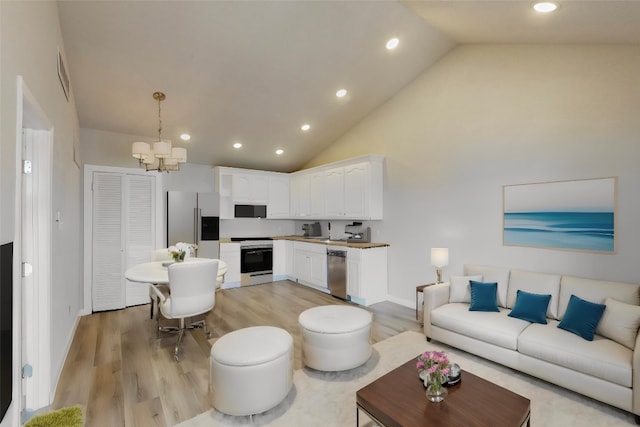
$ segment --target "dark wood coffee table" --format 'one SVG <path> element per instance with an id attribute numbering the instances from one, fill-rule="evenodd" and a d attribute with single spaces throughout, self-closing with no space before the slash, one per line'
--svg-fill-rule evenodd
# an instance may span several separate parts
<path id="1" fill-rule="evenodd" d="M 468 372 L 462 370 L 462 381 L 458 384 L 448 388 L 448 394 L 444 401 L 439 403 L 430 402 L 426 397 L 426 390 L 419 378 L 415 366 L 417 359 L 413 359 L 359 390 L 356 392 L 357 416 L 358 424 L 360 409 L 376 422 L 384 427 L 401 426 L 454 426 L 466 427 L 475 426 L 479 427 L 512 426 L 517 427 L 530 426 L 530 400 Z"/>

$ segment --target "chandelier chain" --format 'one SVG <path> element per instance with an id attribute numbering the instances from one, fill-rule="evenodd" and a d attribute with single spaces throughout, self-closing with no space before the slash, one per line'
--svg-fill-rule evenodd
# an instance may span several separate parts
<path id="1" fill-rule="evenodd" d="M 161 141 L 162 121 L 161 118 L 161 100 L 162 100 L 159 96 L 158 99 L 158 119 L 159 123 L 158 132 L 158 141 Z"/>
<path id="2" fill-rule="evenodd" d="M 161 103 L 164 99 L 165 101 L 166 95 L 162 92 L 154 92 L 153 97 L 154 99 L 158 101 L 158 120 L 159 124 L 158 131 L 158 141 L 161 141 L 162 122 L 161 117 Z"/>

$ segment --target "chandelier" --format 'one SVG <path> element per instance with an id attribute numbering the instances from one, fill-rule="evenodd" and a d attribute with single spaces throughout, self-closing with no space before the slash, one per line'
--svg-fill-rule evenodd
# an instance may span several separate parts
<path id="1" fill-rule="evenodd" d="M 158 101 L 158 119 L 159 123 L 158 130 L 158 141 L 153 143 L 152 146 L 146 142 L 137 141 L 132 143 L 132 157 L 139 159 L 139 166 L 144 168 L 148 171 L 156 171 L 163 172 L 176 171 L 180 170 L 180 164 L 186 162 L 187 158 L 187 152 L 185 148 L 176 147 L 172 148 L 171 142 L 161 140 L 162 125 L 161 116 L 161 103 L 166 97 L 164 93 L 160 92 L 155 92 L 152 97 Z"/>

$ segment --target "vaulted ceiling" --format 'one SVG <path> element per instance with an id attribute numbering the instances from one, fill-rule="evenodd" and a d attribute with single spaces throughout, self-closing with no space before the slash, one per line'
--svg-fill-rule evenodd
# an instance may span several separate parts
<path id="1" fill-rule="evenodd" d="M 560 9 L 549 16 L 533 13 L 530 0 L 492 1 L 401 1 L 392 0 L 310 1 L 257 0 L 253 1 L 79 1 L 59 0 L 58 5 L 68 67 L 81 127 L 149 137 L 157 136 L 158 106 L 152 95 L 157 90 L 167 94 L 162 106 L 162 138 L 187 149 L 190 163 L 290 171 L 299 168 L 422 73 L 458 43 L 640 43 L 640 1 L 560 1 Z M 394 36 L 400 40 L 396 50 L 385 49 L 385 43 Z M 193 136 L 189 142 L 180 141 L 179 135 L 186 132 Z M 347 89 L 346 97 L 336 98 L 336 90 Z M 308 132 L 301 129 L 302 124 L 310 124 Z M 231 146 L 236 142 L 243 144 L 239 150 Z M 276 156 L 277 148 L 285 152 Z"/>

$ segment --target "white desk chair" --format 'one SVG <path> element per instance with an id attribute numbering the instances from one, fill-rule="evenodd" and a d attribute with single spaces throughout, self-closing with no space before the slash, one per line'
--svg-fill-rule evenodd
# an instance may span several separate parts
<path id="1" fill-rule="evenodd" d="M 199 262 L 174 263 L 168 267 L 170 295 L 167 296 L 154 286 L 151 287 L 159 300 L 160 313 L 167 319 L 180 319 L 180 325 L 177 331 L 179 333 L 174 354 L 175 359 L 178 360 L 178 352 L 185 330 L 197 327 L 203 327 L 206 334 L 210 335 L 205 320 L 186 325 L 184 319 L 206 313 L 215 306 L 215 286 L 218 267 L 218 260 L 207 260 Z M 158 315 L 158 333 L 163 330 L 176 330 L 175 328 L 160 328 L 160 320 Z"/>

